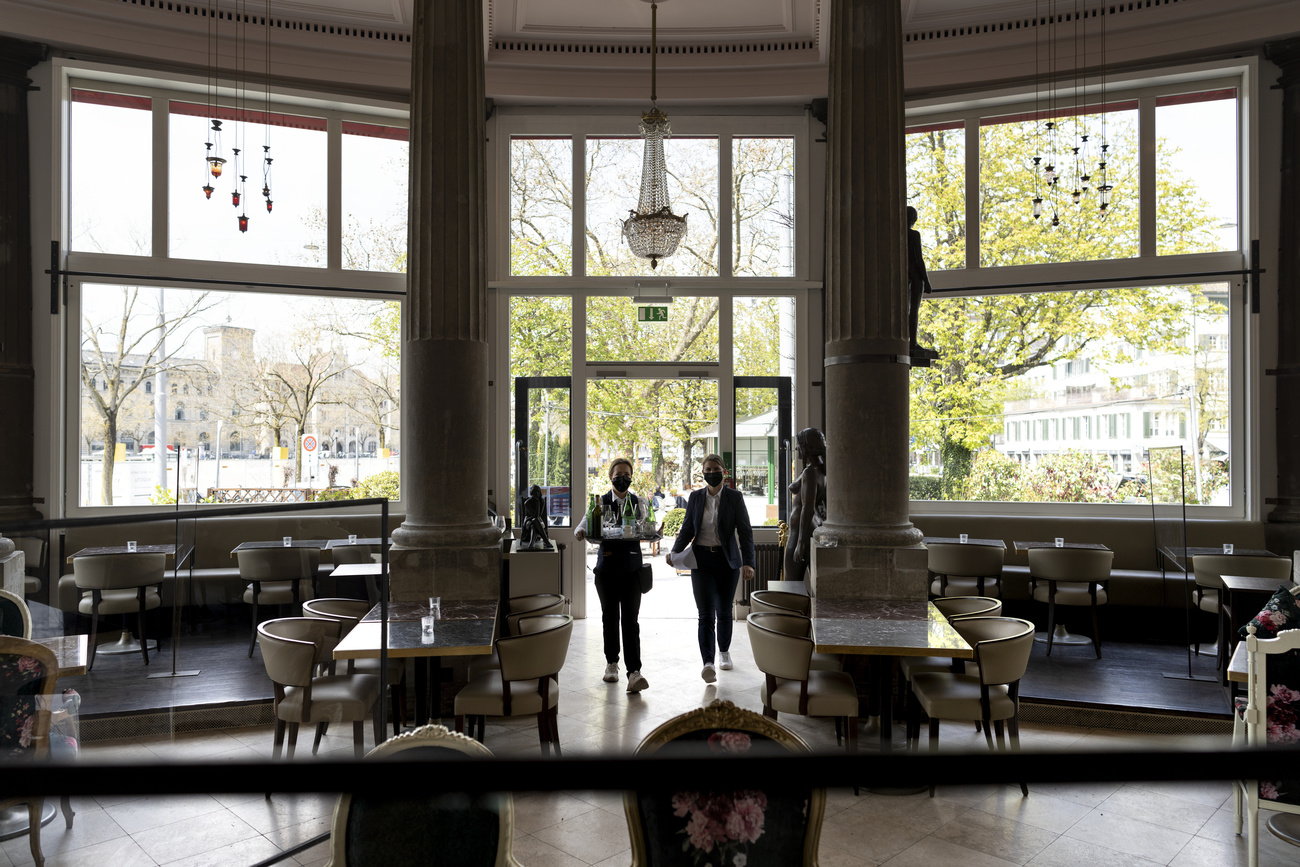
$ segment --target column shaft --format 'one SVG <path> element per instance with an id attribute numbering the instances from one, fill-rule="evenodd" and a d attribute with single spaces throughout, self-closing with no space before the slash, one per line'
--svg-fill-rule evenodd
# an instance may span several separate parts
<path id="1" fill-rule="evenodd" d="M 908 489 L 908 365 L 885 361 L 893 356 L 906 355 L 909 347 L 907 286 L 901 12 L 897 0 L 840 0 L 831 6 L 827 191 L 826 348 L 827 521 L 817 537 L 846 545 L 891 547 L 917 545 L 922 535 L 910 524 Z"/>

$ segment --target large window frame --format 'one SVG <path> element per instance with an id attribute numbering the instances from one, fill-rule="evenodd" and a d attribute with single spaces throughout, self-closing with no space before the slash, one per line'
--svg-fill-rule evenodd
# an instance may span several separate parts
<path id="1" fill-rule="evenodd" d="M 1258 316 L 1251 315 L 1251 290 L 1242 276 L 1173 279 L 1169 276 L 1228 272 L 1234 276 L 1259 263 L 1250 261 L 1250 240 L 1259 237 L 1257 131 L 1259 123 L 1258 60 L 1248 57 L 1225 63 L 1204 63 L 1108 77 L 1105 102 L 1138 100 L 1140 230 L 1138 255 L 1132 258 L 1007 266 L 980 265 L 980 119 L 1034 112 L 1036 96 L 1024 86 L 909 103 L 905 111 L 907 128 L 954 122 L 965 123 L 965 267 L 928 272 L 936 298 L 1129 287 L 1136 288 L 1225 281 L 1230 283 L 1230 409 L 1232 454 L 1243 456 L 1230 462 L 1230 506 L 1193 506 L 1197 518 L 1255 518 L 1260 514 L 1259 425 L 1249 421 L 1258 412 L 1260 384 Z M 1233 87 L 1237 92 L 1238 148 L 1238 249 L 1229 251 L 1156 255 L 1156 102 L 1160 96 Z M 1061 515 L 1150 516 L 1150 505 L 913 500 L 910 507 L 915 514 L 966 513 L 1041 514 L 1044 508 Z M 1073 81 L 1060 82 L 1059 96 L 1065 105 L 1073 98 Z M 1100 101 L 1095 83 L 1087 89 L 1092 102 Z"/>
<path id="2" fill-rule="evenodd" d="M 52 174 L 51 235 L 66 252 L 61 266 L 69 271 L 105 275 L 86 282 L 116 282 L 181 289 L 227 289 L 328 298 L 400 301 L 405 307 L 406 275 L 401 273 L 347 270 L 343 266 L 342 140 L 345 121 L 409 128 L 407 104 L 355 96 L 344 97 L 291 88 L 273 87 L 269 105 L 263 105 L 259 91 L 249 108 L 324 118 L 326 122 L 326 260 L 324 268 L 170 258 L 169 253 L 169 101 L 206 101 L 207 82 L 200 76 L 142 71 L 109 64 L 57 58 L 53 61 L 56 92 L 52 96 L 52 141 L 59 143 Z M 97 90 L 152 98 L 152 253 L 146 257 L 70 250 L 71 227 L 70 140 L 73 89 Z M 62 514 L 106 516 L 167 508 L 146 506 L 81 506 L 78 439 L 81 296 L 81 278 L 67 279 L 59 335 L 62 389 L 58 423 L 61 446 L 51 454 L 51 476 L 63 499 Z M 216 286 L 201 282 L 215 278 L 233 282 L 234 286 Z M 234 94 L 225 86 L 218 89 L 224 105 Z M 403 382 L 399 417 L 405 412 L 406 386 Z M 400 499 L 390 507 L 399 514 L 405 509 Z M 109 175 L 104 182 L 124 184 Z M 132 275 L 128 281 L 110 275 Z"/>

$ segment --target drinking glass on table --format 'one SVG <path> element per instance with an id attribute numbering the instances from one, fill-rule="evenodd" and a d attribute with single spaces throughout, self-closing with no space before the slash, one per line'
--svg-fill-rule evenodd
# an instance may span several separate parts
<path id="1" fill-rule="evenodd" d="M 959 540 L 961 544 L 968 544 L 969 535 L 965 533 L 960 533 Z"/>
<path id="2" fill-rule="evenodd" d="M 1223 552 L 1225 555 L 1229 555 L 1233 554 L 1234 550 L 1234 545 L 1231 543 L 1223 543 Z"/>
<path id="3" fill-rule="evenodd" d="M 1064 541 L 1065 541 L 1063 537 L 1056 537 L 1054 541 L 1055 547 L 1060 548 L 1064 547 Z"/>

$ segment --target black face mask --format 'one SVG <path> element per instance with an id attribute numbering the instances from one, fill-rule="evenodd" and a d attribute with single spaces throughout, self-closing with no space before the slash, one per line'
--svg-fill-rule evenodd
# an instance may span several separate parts
<path id="1" fill-rule="evenodd" d="M 612 487 L 621 494 L 625 492 L 629 489 L 631 482 L 631 476 L 619 475 L 612 478 Z"/>
<path id="2" fill-rule="evenodd" d="M 722 483 L 723 477 L 723 472 L 707 472 L 702 475 L 706 483 L 711 487 L 717 487 Z"/>

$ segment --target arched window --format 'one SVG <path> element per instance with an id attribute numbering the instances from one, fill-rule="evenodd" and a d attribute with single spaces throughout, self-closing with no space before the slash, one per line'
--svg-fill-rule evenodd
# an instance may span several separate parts
<path id="1" fill-rule="evenodd" d="M 146 381 L 144 387 L 144 393 L 151 395 L 153 392 L 153 385 L 152 381 Z"/>

